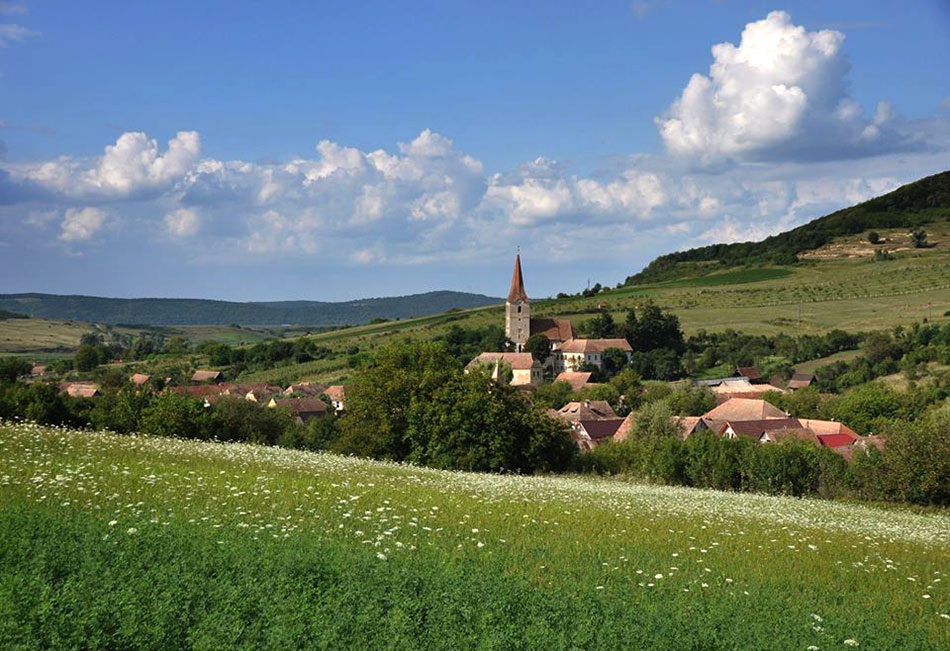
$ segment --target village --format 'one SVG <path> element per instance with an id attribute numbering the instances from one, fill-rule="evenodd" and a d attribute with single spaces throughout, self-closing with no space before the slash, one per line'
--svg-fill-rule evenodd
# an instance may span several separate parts
<path id="1" fill-rule="evenodd" d="M 577 338 L 572 323 L 567 319 L 533 317 L 518 253 L 505 306 L 505 331 L 509 350 L 481 352 L 467 364 L 465 371 L 483 367 L 494 381 L 517 388 L 529 401 L 540 385 L 565 382 L 574 396 L 601 385 L 591 380 L 602 371 L 608 358 L 630 361 L 634 348 L 625 338 Z M 792 438 L 831 450 L 849 461 L 857 450 L 884 449 L 884 436 L 862 435 L 841 422 L 799 417 L 784 411 L 765 400 L 767 394 L 785 394 L 809 387 L 815 376 L 795 372 L 790 378 L 765 378 L 757 366 L 738 366 L 732 376 L 712 379 L 675 381 L 670 385 L 702 387 L 713 395 L 717 406 L 703 413 L 670 417 L 683 440 L 703 430 L 727 439 L 746 438 L 765 445 Z M 207 408 L 224 399 L 243 399 L 267 408 L 287 411 L 296 423 L 304 424 L 316 418 L 345 416 L 346 390 L 343 384 L 329 385 L 299 381 L 285 387 L 264 383 L 225 382 L 220 370 L 200 369 L 195 371 L 188 386 L 166 386 L 162 391 L 195 399 Z M 636 435 L 635 412 L 624 408 L 619 415 L 607 400 L 583 398 L 546 411 L 548 416 L 566 424 L 579 451 L 586 452 L 609 441 L 622 441 Z M 100 395 L 100 386 L 89 382 L 68 382 L 60 384 L 60 390 L 72 397 L 94 398 Z M 543 360 L 528 351 L 529 340 L 546 339 Z M 148 388 L 151 376 L 137 372 L 128 379 L 136 387 Z M 45 374 L 45 367 L 36 366 L 31 370 L 34 380 Z"/>

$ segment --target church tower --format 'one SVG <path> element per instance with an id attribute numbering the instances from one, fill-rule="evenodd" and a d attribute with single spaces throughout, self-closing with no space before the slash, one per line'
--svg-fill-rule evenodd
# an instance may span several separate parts
<path id="1" fill-rule="evenodd" d="M 520 259 L 520 253 L 516 257 L 510 290 L 507 298 L 506 305 L 505 332 L 508 339 L 515 343 L 517 352 L 521 352 L 530 334 L 530 309 L 529 300 L 525 291 Z"/>

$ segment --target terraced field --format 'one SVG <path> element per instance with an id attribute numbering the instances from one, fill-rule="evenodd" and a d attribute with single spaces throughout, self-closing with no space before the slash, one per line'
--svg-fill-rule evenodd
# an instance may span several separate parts
<path id="1" fill-rule="evenodd" d="M 522 477 L 454 473 L 271 448 L 69 431 L 0 423 L 0 647 L 299 648 L 799 648 L 921 649 L 950 647 L 950 516 L 922 514 L 835 503 L 668 488 L 585 478 Z"/>

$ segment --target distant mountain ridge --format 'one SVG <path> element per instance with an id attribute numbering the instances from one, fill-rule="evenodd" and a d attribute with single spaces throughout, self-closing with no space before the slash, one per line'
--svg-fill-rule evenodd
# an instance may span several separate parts
<path id="1" fill-rule="evenodd" d="M 626 278 L 624 286 L 665 281 L 687 276 L 700 275 L 724 268 L 753 265 L 787 265 L 797 263 L 799 253 L 819 248 L 837 237 L 861 232 L 869 229 L 914 228 L 938 221 L 950 220 L 950 171 L 945 171 L 905 185 L 887 194 L 813 220 L 799 227 L 767 238 L 761 241 L 711 245 L 659 256 L 640 272 Z"/>
<path id="2" fill-rule="evenodd" d="M 115 324 L 170 325 L 224 325 L 269 326 L 278 325 L 333 326 L 362 324 L 377 319 L 398 319 L 442 313 L 454 308 L 465 309 L 501 303 L 502 299 L 478 294 L 449 291 L 435 291 L 405 296 L 362 299 L 344 302 L 292 301 L 260 302 L 235 302 L 201 299 L 155 298 L 112 298 L 77 295 L 59 295 L 36 293 L 0 294 L 0 309 L 33 317 Z"/>

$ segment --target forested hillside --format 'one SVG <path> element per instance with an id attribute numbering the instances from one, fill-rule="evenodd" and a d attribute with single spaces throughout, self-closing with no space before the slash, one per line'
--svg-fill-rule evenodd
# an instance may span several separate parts
<path id="1" fill-rule="evenodd" d="M 244 303 L 197 299 L 141 298 L 127 299 L 72 295 L 54 295 L 34 293 L 0 295 L 0 309 L 35 317 L 114 324 L 176 325 L 276 325 L 287 324 L 317 326 L 358 325 L 377 319 L 397 319 L 441 313 L 454 308 L 464 309 L 500 303 L 502 299 L 476 294 L 448 291 L 437 291 L 407 296 L 363 299 L 344 302 L 293 301 Z"/>
<path id="2" fill-rule="evenodd" d="M 693 276 L 727 267 L 747 265 L 787 265 L 796 263 L 798 254 L 826 245 L 834 238 L 871 229 L 904 228 L 912 229 L 937 221 L 950 219 L 950 170 L 905 185 L 892 192 L 814 220 L 798 228 L 769 237 L 761 241 L 713 245 L 672 253 L 656 258 L 642 271 L 627 278 L 624 285 L 634 285 L 663 281 L 686 276 Z"/>

